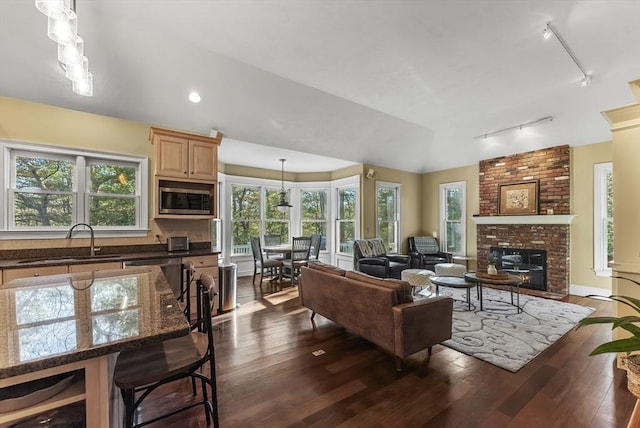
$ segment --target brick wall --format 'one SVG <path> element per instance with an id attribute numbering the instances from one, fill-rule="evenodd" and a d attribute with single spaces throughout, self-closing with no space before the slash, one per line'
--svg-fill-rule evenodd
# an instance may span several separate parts
<path id="1" fill-rule="evenodd" d="M 529 181 L 539 181 L 539 214 L 570 215 L 570 149 L 568 145 L 480 161 L 479 166 L 480 216 L 498 216 L 498 185 Z M 569 282 L 569 244 L 570 232 L 569 225 L 510 224 L 488 225 L 480 224 L 477 231 L 478 269 L 486 265 L 487 255 L 491 246 L 522 248 L 543 249 L 547 251 L 547 291 L 563 295 L 568 294 Z"/>

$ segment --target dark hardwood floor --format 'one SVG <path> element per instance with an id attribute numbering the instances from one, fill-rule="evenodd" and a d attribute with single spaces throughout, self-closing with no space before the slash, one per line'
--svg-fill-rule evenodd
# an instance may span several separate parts
<path id="1" fill-rule="evenodd" d="M 614 355 L 588 357 L 589 352 L 598 344 L 609 339 L 611 332 L 608 326 L 594 326 L 571 331 L 517 373 L 512 373 L 440 345 L 435 346 L 428 370 L 420 366 L 422 352 L 408 359 L 402 372 L 395 372 L 394 358 L 369 342 L 316 315 L 316 329 L 312 328 L 309 311 L 301 306 L 294 287 L 268 294 L 268 285 L 263 285 L 264 294 L 251 285 L 251 277 L 238 279 L 239 308 L 232 312 L 215 317 L 218 398 L 221 427 L 508 427 L 591 427 L 596 428 L 625 427 L 637 400 L 626 390 L 626 372 L 616 368 Z M 171 385 L 147 400 L 140 414 L 142 420 L 190 399 L 191 384 L 186 381 L 179 386 Z M 203 409 L 199 407 L 149 426 L 160 427 L 206 427 Z M 599 315 L 611 314 L 611 303 L 603 301 L 570 296 L 567 301 L 595 307 Z M 323 355 L 313 356 L 316 350 L 324 351 Z"/>

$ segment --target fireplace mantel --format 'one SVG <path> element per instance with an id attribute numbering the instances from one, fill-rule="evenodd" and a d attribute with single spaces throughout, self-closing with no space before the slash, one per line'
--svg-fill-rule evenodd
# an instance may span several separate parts
<path id="1" fill-rule="evenodd" d="M 571 224 L 576 215 L 519 215 L 517 216 L 476 216 L 472 217 L 475 224 L 505 225 L 506 224 Z"/>

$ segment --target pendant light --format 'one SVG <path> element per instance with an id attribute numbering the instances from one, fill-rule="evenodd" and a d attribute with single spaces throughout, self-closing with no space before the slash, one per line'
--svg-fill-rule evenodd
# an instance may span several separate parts
<path id="1" fill-rule="evenodd" d="M 287 159 L 280 159 L 280 160 L 282 164 L 282 176 L 281 174 L 282 180 L 282 185 L 280 195 L 280 200 L 277 205 L 277 209 L 282 212 L 284 212 L 288 210 L 288 209 L 292 207 L 293 206 L 289 204 L 286 199 L 286 194 L 284 186 L 284 163 Z"/>

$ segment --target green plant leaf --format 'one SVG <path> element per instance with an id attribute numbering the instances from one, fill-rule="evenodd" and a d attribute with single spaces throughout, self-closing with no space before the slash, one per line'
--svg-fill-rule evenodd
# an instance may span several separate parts
<path id="1" fill-rule="evenodd" d="M 584 318 L 579 321 L 578 326 L 579 327 L 581 327 L 587 325 L 597 324 L 610 323 L 614 323 L 618 321 L 620 319 L 617 317 L 591 317 L 589 318 Z"/>
<path id="2" fill-rule="evenodd" d="M 640 338 L 634 337 L 630 338 L 626 338 L 604 343 L 595 348 L 590 354 L 591 356 L 606 353 L 629 352 L 640 350 Z"/>
<path id="3" fill-rule="evenodd" d="M 619 295 L 613 295 L 609 296 L 610 299 L 624 304 L 630 307 L 636 311 L 636 312 L 640 313 L 640 299 L 634 298 L 629 296 Z"/>

